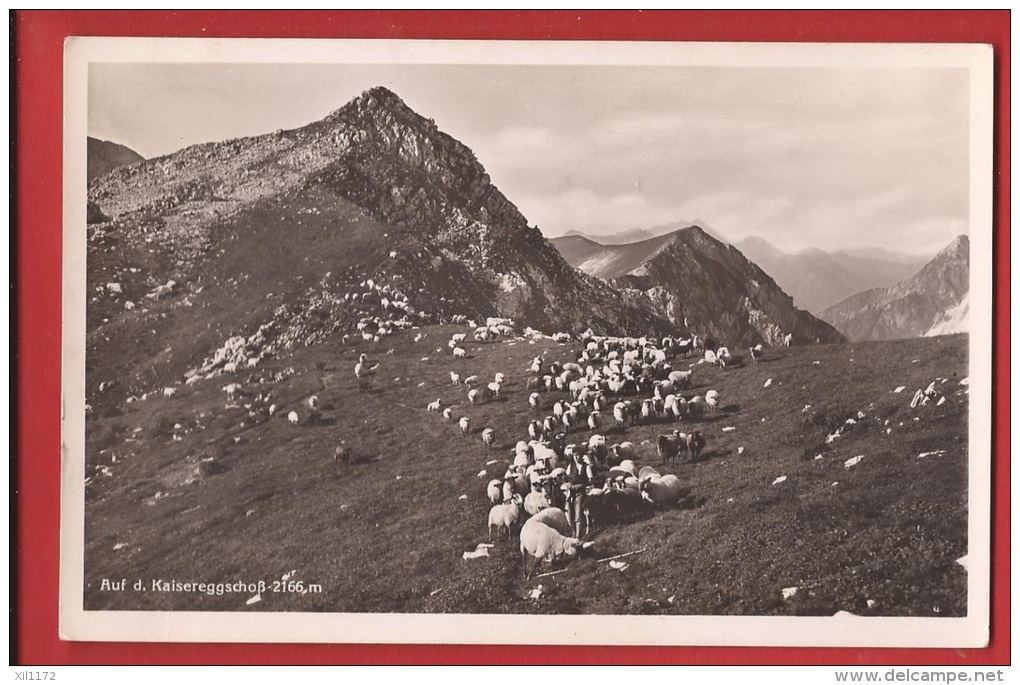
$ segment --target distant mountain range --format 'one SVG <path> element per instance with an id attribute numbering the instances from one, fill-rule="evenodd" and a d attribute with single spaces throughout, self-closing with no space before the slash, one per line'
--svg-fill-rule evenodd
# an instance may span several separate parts
<path id="1" fill-rule="evenodd" d="M 731 242 L 701 221 L 675 221 L 670 223 L 648 228 L 638 227 L 605 234 L 592 234 L 576 230 L 572 230 L 552 240 L 568 237 L 579 237 L 603 246 L 632 244 L 672 234 L 681 229 L 697 225 L 706 233 L 712 237 L 722 242 Z"/>
<path id="2" fill-rule="evenodd" d="M 821 316 L 852 340 L 876 340 L 938 335 L 968 331 L 969 306 L 969 237 L 960 235 L 916 273 L 892 286 L 867 290 L 846 299 L 821 312 Z"/>
<path id="3" fill-rule="evenodd" d="M 808 249 L 792 254 L 780 250 L 762 238 L 750 237 L 737 242 L 736 247 L 773 277 L 780 286 L 793 297 L 796 303 L 817 315 L 827 308 L 854 294 L 872 288 L 889 286 L 907 277 L 919 269 L 931 257 L 919 257 L 877 249 L 829 252 L 819 249 Z"/>
<path id="4" fill-rule="evenodd" d="M 770 275 L 783 290 L 793 297 L 796 305 L 817 315 L 823 310 L 852 295 L 867 289 L 892 285 L 916 272 L 932 255 L 920 256 L 873 247 L 838 251 L 827 251 L 812 248 L 793 253 L 781 250 L 761 237 L 749 237 L 732 244 Z M 551 240 L 570 263 L 593 275 L 605 277 L 616 268 L 614 262 L 621 259 L 621 267 L 636 260 L 641 262 L 641 250 L 654 250 L 656 243 L 678 230 L 696 224 L 685 222 L 677 222 L 668 225 L 647 229 L 638 228 L 605 235 L 589 235 L 576 230 Z M 725 237 L 705 226 L 700 228 L 720 242 L 731 243 Z M 610 248 L 626 248 L 623 252 Z"/>
<path id="5" fill-rule="evenodd" d="M 87 180 L 91 181 L 95 178 L 106 174 L 118 167 L 144 161 L 143 157 L 128 147 L 111 142 L 88 137 L 87 142 Z"/>

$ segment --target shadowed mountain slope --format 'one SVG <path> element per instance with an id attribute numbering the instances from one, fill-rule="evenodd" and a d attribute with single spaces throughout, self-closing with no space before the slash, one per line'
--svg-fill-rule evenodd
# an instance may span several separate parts
<path id="1" fill-rule="evenodd" d="M 958 236 L 926 265 L 911 277 L 887 288 L 877 288 L 862 292 L 844 300 L 822 312 L 821 316 L 852 340 L 879 340 L 914 337 L 966 331 L 969 306 L 969 237 Z"/>

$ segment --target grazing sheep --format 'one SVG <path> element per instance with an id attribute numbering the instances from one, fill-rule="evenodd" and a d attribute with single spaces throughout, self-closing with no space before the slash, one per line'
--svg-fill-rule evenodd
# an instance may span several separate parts
<path id="1" fill-rule="evenodd" d="M 598 411 L 594 411 L 590 413 L 587 420 L 589 428 L 592 432 L 598 430 L 601 424 L 601 416 Z"/>
<path id="2" fill-rule="evenodd" d="M 529 437 L 533 440 L 539 440 L 544 434 L 544 428 L 542 422 L 533 419 L 528 426 L 528 431 Z"/>
<path id="3" fill-rule="evenodd" d="M 749 348 L 750 355 L 753 362 L 757 363 L 764 355 L 764 350 L 763 345 L 759 344 L 753 347 Z"/>
<path id="4" fill-rule="evenodd" d="M 563 413 L 562 420 L 564 428 L 568 434 L 578 421 L 576 409 L 572 409 Z"/>
<path id="5" fill-rule="evenodd" d="M 557 427 L 557 422 L 556 417 L 552 416 L 547 416 L 543 423 L 543 429 L 544 433 L 548 435 L 554 433 Z"/>
<path id="6" fill-rule="evenodd" d="M 695 431 L 685 436 L 685 447 L 689 461 L 696 461 L 700 459 L 701 453 L 705 446 L 706 440 L 700 431 Z"/>
<path id="7" fill-rule="evenodd" d="M 639 481 L 656 476 L 662 476 L 654 467 L 648 466 L 642 466 L 638 474 Z"/>
<path id="8" fill-rule="evenodd" d="M 463 435 L 468 435 L 470 431 L 470 421 L 468 417 L 461 417 L 458 423 Z"/>
<path id="9" fill-rule="evenodd" d="M 625 460 L 636 460 L 636 450 L 634 444 L 628 441 L 625 441 L 618 444 L 611 445 L 609 449 L 613 456 L 614 463 L 619 463 Z"/>
<path id="10" fill-rule="evenodd" d="M 612 479 L 623 476 L 626 480 L 627 476 L 637 478 L 637 471 L 636 464 L 630 460 L 624 460 L 617 465 L 609 469 L 607 476 L 607 478 Z"/>
<path id="11" fill-rule="evenodd" d="M 176 393 L 176 388 L 172 387 L 164 387 L 163 392 L 163 397 L 168 398 L 173 397 Z"/>
<path id="12" fill-rule="evenodd" d="M 567 536 L 571 535 L 571 527 L 569 521 L 569 516 L 563 509 L 555 507 L 550 507 L 540 511 L 533 516 L 531 520 L 539 521 L 560 533 Z"/>
<path id="13" fill-rule="evenodd" d="M 713 414 L 716 412 L 718 406 L 719 400 L 719 393 L 714 390 L 709 390 L 705 396 L 705 402 L 709 409 Z"/>
<path id="14" fill-rule="evenodd" d="M 639 486 L 642 499 L 656 506 L 669 506 L 675 504 L 680 500 L 681 492 L 681 485 L 679 479 L 673 473 L 658 477 L 653 476 L 640 482 Z"/>
<path id="15" fill-rule="evenodd" d="M 645 399 L 642 403 L 640 413 L 642 423 L 650 423 L 654 416 L 654 410 L 653 401 L 650 399 Z"/>
<path id="16" fill-rule="evenodd" d="M 452 384 L 456 385 L 460 383 L 461 379 L 460 374 L 452 371 L 450 373 L 450 377 Z"/>
<path id="17" fill-rule="evenodd" d="M 696 396 L 687 403 L 688 413 L 693 417 L 699 417 L 704 415 L 706 404 L 704 398 Z"/>
<path id="18" fill-rule="evenodd" d="M 487 484 L 486 489 L 487 497 L 492 504 L 498 504 L 504 501 L 503 486 L 505 481 L 501 479 L 492 479 Z"/>
<path id="19" fill-rule="evenodd" d="M 489 540 L 491 543 L 493 529 L 497 529 L 497 534 L 501 529 L 506 529 L 508 539 L 520 519 L 521 509 L 521 499 L 519 495 L 514 495 L 510 501 L 502 504 L 497 504 L 490 509 L 488 518 Z"/>
<path id="20" fill-rule="evenodd" d="M 479 382 L 478 375 L 472 375 L 464 379 L 464 384 L 470 387 L 476 386 Z"/>
<path id="21" fill-rule="evenodd" d="M 482 440 L 486 447 L 487 455 L 491 449 L 491 448 L 494 443 L 494 432 L 492 428 L 485 428 L 482 432 Z"/>
<path id="22" fill-rule="evenodd" d="M 444 421 L 452 421 L 452 407 L 448 407 L 443 410 L 442 414 Z"/>
<path id="23" fill-rule="evenodd" d="M 524 499 L 524 508 L 529 515 L 533 516 L 543 509 L 551 507 L 552 503 L 546 492 L 532 490 Z"/>
<path id="24" fill-rule="evenodd" d="M 467 337 L 465 333 L 452 334 L 451 341 L 455 343 L 463 342 Z"/>
<path id="25" fill-rule="evenodd" d="M 591 452 L 593 458 L 600 464 L 605 464 L 608 456 L 608 449 L 605 436 L 600 434 L 594 434 L 589 439 L 588 448 Z"/>
<path id="26" fill-rule="evenodd" d="M 673 384 L 676 389 L 689 389 L 691 385 L 692 375 L 691 371 L 678 371 L 673 371 L 669 374 L 668 379 Z"/>
<path id="27" fill-rule="evenodd" d="M 498 384 L 502 384 L 503 383 L 505 379 L 505 375 L 501 372 L 497 372 L 494 376 L 494 382 Z"/>
<path id="28" fill-rule="evenodd" d="M 523 573 L 525 580 L 529 580 L 544 559 L 551 563 L 560 559 L 574 558 L 585 545 L 577 538 L 566 537 L 548 525 L 539 520 L 529 519 L 523 526 L 520 533 L 520 547 L 523 565 Z M 529 572 L 529 556 L 535 559 Z"/>
<path id="29" fill-rule="evenodd" d="M 463 348 L 458 346 L 453 348 L 453 354 L 454 358 L 466 358 L 466 350 Z"/>
<path id="30" fill-rule="evenodd" d="M 678 460 L 678 446 L 677 442 L 673 436 L 660 434 L 657 438 L 657 451 L 661 462 L 665 464 Z"/>
<path id="31" fill-rule="evenodd" d="M 518 495 L 523 498 L 531 491 L 531 484 L 526 474 L 516 471 L 509 470 L 504 478 L 503 489 L 503 496 L 505 500 L 514 495 Z"/>
<path id="32" fill-rule="evenodd" d="M 784 336 L 783 341 L 784 346 L 788 347 L 792 345 L 792 333 L 789 333 Z"/>
<path id="33" fill-rule="evenodd" d="M 492 382 L 487 385 L 487 396 L 492 397 L 499 397 L 501 388 L 501 383 L 497 382 Z"/>
<path id="34" fill-rule="evenodd" d="M 623 402 L 618 402 L 614 405 L 613 412 L 614 418 L 618 426 L 622 428 L 626 428 L 627 418 L 627 405 Z"/>
<path id="35" fill-rule="evenodd" d="M 533 392 L 529 397 L 529 406 L 533 409 L 537 410 L 540 409 L 540 396 L 537 392 Z"/>
<path id="36" fill-rule="evenodd" d="M 469 403 L 473 405 L 477 403 L 480 396 L 480 393 L 478 389 L 471 389 L 467 395 Z"/>
<path id="37" fill-rule="evenodd" d="M 336 447 L 334 453 L 334 462 L 339 463 L 350 464 L 352 457 L 352 450 L 341 441 L 341 445 Z"/>
<path id="38" fill-rule="evenodd" d="M 557 420 L 561 420 L 563 415 L 565 411 L 565 404 L 561 401 L 556 401 L 553 407 L 553 414 Z"/>
<path id="39" fill-rule="evenodd" d="M 441 405 L 441 399 L 438 397 L 435 401 L 428 403 L 427 408 L 427 412 L 439 412 Z"/>
<path id="40" fill-rule="evenodd" d="M 237 383 L 232 383 L 223 387 L 222 389 L 227 395 L 229 399 L 233 399 L 239 394 L 241 389 L 241 385 Z"/>
<path id="41" fill-rule="evenodd" d="M 672 406 L 672 412 L 675 418 L 679 419 L 688 413 L 688 401 L 682 397 L 677 397 Z"/>
<path id="42" fill-rule="evenodd" d="M 288 420 L 291 425 L 297 425 L 299 422 L 299 417 L 296 411 L 290 411 L 288 414 Z"/>

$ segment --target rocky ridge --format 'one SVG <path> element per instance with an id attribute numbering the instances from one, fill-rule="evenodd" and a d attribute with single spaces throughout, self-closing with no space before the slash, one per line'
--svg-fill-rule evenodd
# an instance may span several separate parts
<path id="1" fill-rule="evenodd" d="M 890 287 L 867 290 L 850 297 L 822 312 L 820 316 L 841 331 L 851 340 L 884 340 L 965 331 L 967 305 L 969 290 L 969 237 L 960 235 L 914 275 Z"/>

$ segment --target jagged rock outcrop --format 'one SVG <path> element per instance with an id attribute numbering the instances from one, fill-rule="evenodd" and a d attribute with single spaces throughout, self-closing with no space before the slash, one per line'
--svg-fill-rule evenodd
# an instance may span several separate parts
<path id="1" fill-rule="evenodd" d="M 480 318 L 499 315 L 550 333 L 558 330 L 645 334 L 675 332 L 675 326 L 648 307 L 627 302 L 606 283 L 574 270 L 496 187 L 470 149 L 442 132 L 385 88 L 371 89 L 322 120 L 296 130 L 193 146 L 169 155 L 118 168 L 89 182 L 88 200 L 104 213 L 89 225 L 89 377 L 135 377 L 139 383 L 170 383 L 206 363 L 230 338 L 257 339 L 269 354 L 362 331 L 355 327 L 369 319 L 373 332 L 389 331 L 399 325 L 446 321 L 457 315 Z M 398 293 L 415 314 L 380 307 L 378 299 L 364 298 L 370 282 Z M 169 297 L 147 301 L 143 296 L 170 279 L 179 285 Z M 172 359 L 159 359 L 160 344 L 173 350 Z M 109 281 L 123 286 L 116 294 L 103 289 Z M 126 349 L 127 353 L 108 357 L 106 348 Z M 244 354 L 259 358 L 261 351 L 248 346 Z"/>
<path id="2" fill-rule="evenodd" d="M 576 235 L 557 239 L 556 243 L 578 268 L 606 279 L 621 290 L 630 302 L 648 304 L 676 325 L 740 346 L 760 343 L 779 344 L 789 332 L 795 344 L 829 343 L 843 340 L 839 333 L 807 312 L 797 309 L 788 295 L 764 272 L 735 248 L 713 237 L 700 227 L 693 226 L 637 243 L 603 246 Z"/>
<path id="3" fill-rule="evenodd" d="M 876 288 L 859 293 L 823 311 L 821 316 L 852 340 L 880 340 L 915 337 L 965 331 L 969 298 L 969 237 L 960 235 L 913 276 L 887 288 Z"/>

